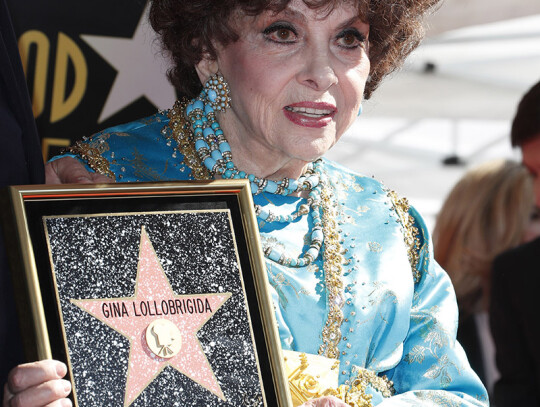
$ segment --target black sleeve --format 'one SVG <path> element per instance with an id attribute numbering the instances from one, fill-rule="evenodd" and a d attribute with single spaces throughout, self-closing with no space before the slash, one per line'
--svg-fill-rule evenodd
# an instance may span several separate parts
<path id="1" fill-rule="evenodd" d="M 538 315 L 531 315 L 533 308 L 525 304 L 529 301 L 534 301 L 538 302 L 538 298 L 528 297 L 526 288 L 527 276 L 527 268 L 523 264 L 518 252 L 510 251 L 496 258 L 493 268 L 490 313 L 490 323 L 496 349 L 496 362 L 502 378 L 495 384 L 494 395 L 494 403 L 497 407 L 532 406 L 538 406 L 539 402 L 537 393 L 534 354 L 531 354 L 529 332 L 526 324 L 538 324 Z M 539 293 L 536 287 L 537 297 Z"/>

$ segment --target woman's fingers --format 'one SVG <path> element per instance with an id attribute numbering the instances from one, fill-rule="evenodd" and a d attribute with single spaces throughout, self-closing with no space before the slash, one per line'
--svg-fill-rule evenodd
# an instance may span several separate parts
<path id="1" fill-rule="evenodd" d="M 35 362 L 20 365 L 11 370 L 8 377 L 8 388 L 13 395 L 26 389 L 48 381 L 63 378 L 67 372 L 67 368 L 64 363 L 54 360 L 43 360 Z"/>
<path id="2" fill-rule="evenodd" d="M 66 365 L 58 361 L 50 360 L 44 360 L 42 361 L 20 365 L 13 369 L 8 376 L 8 381 L 4 388 L 4 394 L 3 407 L 24 407 L 45 406 L 55 402 L 57 406 L 69 406 L 70 401 L 58 402 L 59 400 L 68 396 L 71 390 L 71 385 L 69 381 L 62 379 L 68 371 Z"/>
<path id="3" fill-rule="evenodd" d="M 309 400 L 303 404 L 302 405 L 301 407 L 348 407 L 348 405 L 347 404 L 332 396 L 326 396 L 317 399 Z"/>
<path id="4" fill-rule="evenodd" d="M 114 180 L 101 174 L 94 173 L 87 171 L 85 167 L 77 160 L 72 157 L 64 157 L 48 163 L 45 166 L 45 170 L 46 184 L 60 184 L 81 183 L 85 184 L 94 183 L 112 183 Z"/>
<path id="5" fill-rule="evenodd" d="M 7 407 L 26 407 L 49 406 L 62 407 L 71 405 L 71 401 L 69 399 L 65 399 L 69 394 L 71 390 L 71 385 L 69 381 L 62 379 L 55 379 L 33 386 L 13 395 L 8 401 Z"/>
<path id="6" fill-rule="evenodd" d="M 70 407 L 73 405 L 70 399 L 64 398 L 65 399 L 58 400 L 43 407 Z"/>

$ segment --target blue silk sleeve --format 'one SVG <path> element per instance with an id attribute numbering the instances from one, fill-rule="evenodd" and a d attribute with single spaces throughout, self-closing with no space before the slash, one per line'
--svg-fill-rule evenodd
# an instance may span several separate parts
<path id="1" fill-rule="evenodd" d="M 481 382 L 470 367 L 464 351 L 456 340 L 456 331 L 458 314 L 454 289 L 448 276 L 433 259 L 430 239 L 423 221 L 412 207 L 409 212 L 414 218 L 420 233 L 420 258 L 417 266 L 422 276 L 421 280 L 416 284 L 410 318 L 410 328 L 403 347 L 403 357 L 399 364 L 385 373 L 394 383 L 397 395 L 383 401 L 379 406 L 384 407 L 409 405 L 420 406 L 488 406 L 487 394 Z"/>

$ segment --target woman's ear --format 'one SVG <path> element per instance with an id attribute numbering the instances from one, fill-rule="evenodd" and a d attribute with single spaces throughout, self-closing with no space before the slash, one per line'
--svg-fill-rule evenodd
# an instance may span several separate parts
<path id="1" fill-rule="evenodd" d="M 208 53 L 205 53 L 202 58 L 200 62 L 198 62 L 195 66 L 196 71 L 202 84 L 204 84 L 213 74 L 217 73 L 218 69 L 218 64 L 217 60 L 212 58 Z"/>

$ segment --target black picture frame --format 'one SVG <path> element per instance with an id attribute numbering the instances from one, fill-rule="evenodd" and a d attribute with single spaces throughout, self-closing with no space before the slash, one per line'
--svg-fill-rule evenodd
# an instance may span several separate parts
<path id="1" fill-rule="evenodd" d="M 74 405 L 141 406 L 167 405 L 198 406 L 291 406 L 286 376 L 284 372 L 278 331 L 270 296 L 249 183 L 245 180 L 220 180 L 204 182 L 192 182 L 8 187 L 2 197 L 3 227 L 5 233 L 26 354 L 29 361 L 53 358 L 66 362 L 73 389 L 71 397 Z M 150 281 L 159 281 L 160 267 L 175 297 L 185 302 L 175 312 L 187 321 L 185 326 L 176 322 L 166 300 L 153 302 L 154 311 L 146 310 L 145 321 L 160 319 L 179 327 L 175 334 L 182 344 L 173 357 L 157 356 L 149 338 L 150 324 L 140 334 L 140 338 L 130 339 L 112 324 L 144 325 L 140 307 L 146 301 L 149 308 L 153 297 L 136 297 Z M 189 335 L 185 327 L 197 317 L 188 313 L 189 295 L 199 298 L 221 298 L 219 307 L 206 303 L 205 323 Z M 144 384 L 133 385 L 150 370 L 138 368 L 132 352 L 145 363 L 145 356 L 164 366 Z M 143 280 L 143 266 L 153 255 L 141 255 L 144 241 L 155 255 L 151 276 Z M 101 305 L 101 311 L 83 309 L 83 304 Z M 189 351 L 197 340 L 203 355 Z M 195 364 L 196 357 L 208 362 Z"/>

